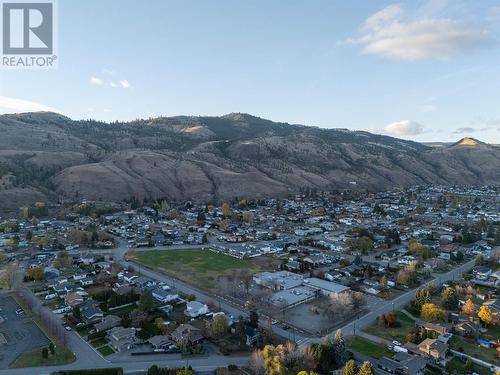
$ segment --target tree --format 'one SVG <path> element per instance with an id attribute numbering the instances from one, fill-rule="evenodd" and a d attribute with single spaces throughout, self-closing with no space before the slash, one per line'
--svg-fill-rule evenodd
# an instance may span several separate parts
<path id="1" fill-rule="evenodd" d="M 475 306 L 472 300 L 469 298 L 464 304 L 462 308 L 462 312 L 465 314 L 469 315 L 473 315 L 475 312 Z"/>
<path id="2" fill-rule="evenodd" d="M 63 250 L 58 253 L 56 258 L 53 263 L 54 267 L 58 269 L 62 269 L 70 267 L 72 263 L 72 259 L 69 255 L 65 250 Z"/>
<path id="3" fill-rule="evenodd" d="M 48 358 L 49 354 L 49 352 L 47 348 L 45 347 L 43 348 L 41 353 L 43 358 L 46 359 Z"/>
<path id="4" fill-rule="evenodd" d="M 374 370 L 372 364 L 368 361 L 364 361 L 357 374 L 358 375 L 374 375 Z"/>
<path id="5" fill-rule="evenodd" d="M 251 211 L 247 211 L 242 214 L 242 218 L 244 222 L 248 222 L 249 223 L 253 221 L 253 213 Z"/>
<path id="6" fill-rule="evenodd" d="M 143 311 L 147 312 L 153 309 L 154 305 L 154 301 L 151 292 L 152 291 L 146 290 L 141 294 L 139 301 L 139 308 Z"/>
<path id="7" fill-rule="evenodd" d="M 253 375 L 264 375 L 264 362 L 261 354 L 261 350 L 257 349 L 251 354 L 249 362 L 249 366 L 250 370 Z"/>
<path id="8" fill-rule="evenodd" d="M 249 316 L 249 323 L 251 327 L 257 328 L 259 323 L 259 318 L 258 314 L 255 310 L 251 310 Z"/>
<path id="9" fill-rule="evenodd" d="M 459 301 L 458 297 L 454 288 L 448 287 L 443 291 L 441 298 L 441 305 L 445 308 L 451 310 L 456 309 Z"/>
<path id="10" fill-rule="evenodd" d="M 262 351 L 261 355 L 263 359 L 264 364 L 264 368 L 266 372 L 266 375 L 284 375 L 285 371 L 284 365 L 282 359 L 279 354 L 277 350 L 274 346 L 270 345 L 266 345 Z"/>
<path id="11" fill-rule="evenodd" d="M 381 290 L 385 290 L 386 289 L 388 285 L 388 281 L 386 276 L 384 275 L 380 278 L 379 283 L 379 285 Z"/>
<path id="12" fill-rule="evenodd" d="M 412 303 L 415 308 L 419 311 L 420 311 L 423 305 L 431 302 L 431 293 L 429 289 L 428 288 L 425 288 L 421 289 L 417 289 L 415 299 Z"/>
<path id="13" fill-rule="evenodd" d="M 220 315 L 217 315 L 212 322 L 207 322 L 209 335 L 214 339 L 218 339 L 225 335 L 228 331 L 229 329 L 227 321 L 224 316 Z"/>
<path id="14" fill-rule="evenodd" d="M 492 313 L 489 307 L 484 305 L 482 305 L 479 310 L 478 315 L 478 316 L 483 323 L 488 325 L 492 323 L 493 323 L 493 318 Z"/>
<path id="15" fill-rule="evenodd" d="M 355 361 L 353 360 L 349 360 L 346 364 L 341 373 L 341 375 L 355 375 L 358 373 L 358 369 Z"/>
<path id="16" fill-rule="evenodd" d="M 436 305 L 432 303 L 427 303 L 422 306 L 421 311 L 421 318 L 428 321 L 444 321 L 446 317 L 446 311 L 442 309 Z"/>
<path id="17" fill-rule="evenodd" d="M 379 317 L 379 319 L 382 323 L 383 322 L 385 327 L 394 327 L 396 323 L 397 319 L 397 317 L 395 313 L 394 312 L 391 312 L 383 314 Z"/>
<path id="18" fill-rule="evenodd" d="M 29 268 L 26 272 L 26 276 L 31 280 L 42 280 L 44 276 L 44 271 L 43 267 L 39 266 L 31 268 Z"/>
<path id="19" fill-rule="evenodd" d="M 232 213 L 229 204 L 225 202 L 222 206 L 222 213 L 224 217 L 228 217 L 232 215 Z"/>
<path id="20" fill-rule="evenodd" d="M 75 306 L 73 309 L 73 317 L 78 320 L 82 319 L 81 318 L 81 311 L 79 306 Z"/>
<path id="21" fill-rule="evenodd" d="M 183 370 L 178 370 L 176 373 L 176 375 L 194 375 L 194 372 L 192 370 L 188 369 L 181 369 Z"/>
<path id="22" fill-rule="evenodd" d="M 346 362 L 348 358 L 348 355 L 345 343 L 342 332 L 339 328 L 335 333 L 333 344 L 334 351 L 335 355 L 335 360 L 337 367 L 343 366 Z"/>
<path id="23" fill-rule="evenodd" d="M 465 364 L 465 368 L 469 374 L 473 372 L 474 368 L 474 364 L 470 358 L 466 360 Z"/>
<path id="24" fill-rule="evenodd" d="M 55 353 L 55 347 L 53 343 L 51 341 L 49 345 L 49 350 L 52 355 L 56 354 Z"/>
<path id="25" fill-rule="evenodd" d="M 152 365 L 148 370 L 147 375 L 160 375 L 160 373 L 159 369 L 157 365 Z"/>

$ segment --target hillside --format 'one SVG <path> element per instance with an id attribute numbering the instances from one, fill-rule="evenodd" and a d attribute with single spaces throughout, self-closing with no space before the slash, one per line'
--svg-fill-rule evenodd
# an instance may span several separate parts
<path id="1" fill-rule="evenodd" d="M 321 189 L 353 187 L 374 190 L 397 186 L 420 184 L 487 184 L 500 182 L 500 148 L 468 138 L 451 145 L 435 147 L 366 132 L 341 129 L 325 129 L 274 122 L 245 114 L 234 113 L 220 117 L 192 117 L 188 116 L 164 117 L 126 122 L 74 121 L 58 114 L 41 112 L 0 116 L 0 209 L 16 209 L 19 205 L 42 199 L 56 200 L 60 197 L 111 200 L 138 199 L 166 197 L 176 199 L 216 200 L 234 197 L 258 197 L 281 196 L 307 187 Z"/>

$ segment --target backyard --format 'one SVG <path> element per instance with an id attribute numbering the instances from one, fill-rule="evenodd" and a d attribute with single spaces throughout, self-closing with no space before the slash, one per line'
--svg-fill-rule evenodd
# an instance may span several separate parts
<path id="1" fill-rule="evenodd" d="M 385 345 L 381 344 L 374 343 L 358 336 L 353 336 L 350 340 L 348 344 L 349 348 L 354 351 L 364 355 L 376 358 L 380 358 L 385 356 L 388 357 L 392 357 L 393 353 L 388 349 L 387 349 Z"/>
<path id="2" fill-rule="evenodd" d="M 158 269 L 188 283 L 213 290 L 215 287 L 215 282 L 219 276 L 240 270 L 246 270 L 250 273 L 258 272 L 262 269 L 250 260 L 244 260 L 206 250 L 194 249 L 188 249 L 184 250 L 143 251 L 130 253 L 127 258 L 152 268 Z"/>
<path id="3" fill-rule="evenodd" d="M 402 342 L 404 342 L 407 334 L 411 329 L 415 327 L 415 321 L 403 313 L 399 311 L 395 313 L 397 318 L 395 327 L 386 327 L 382 324 L 377 321 L 373 324 L 363 329 L 363 331 L 372 335 L 384 338 L 390 341 L 395 340 Z"/>
<path id="4" fill-rule="evenodd" d="M 455 335 L 450 339 L 449 344 L 450 348 L 455 350 L 459 352 L 462 352 L 471 356 L 493 364 L 498 365 L 500 362 L 497 358 L 495 349 L 491 348 L 487 348 L 483 347 L 472 341 L 466 340 L 463 338 Z"/>
<path id="5" fill-rule="evenodd" d="M 42 348 L 39 348 L 32 351 L 21 354 L 10 367 L 13 368 L 19 368 L 41 366 L 49 366 L 67 364 L 73 362 L 75 358 L 74 354 L 70 350 L 66 348 L 61 348 L 56 347 L 53 355 L 49 354 L 48 358 L 44 358 L 42 355 Z"/>

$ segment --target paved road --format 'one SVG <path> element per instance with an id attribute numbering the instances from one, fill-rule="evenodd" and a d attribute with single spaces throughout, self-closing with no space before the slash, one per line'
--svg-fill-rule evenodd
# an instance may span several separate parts
<path id="1" fill-rule="evenodd" d="M 94 363 L 90 365 L 82 364 L 80 359 L 69 365 L 61 366 L 41 367 L 18 369 L 0 370 L 0 374 L 4 375 L 49 375 L 52 371 L 89 368 L 97 368 L 120 367 L 124 369 L 125 373 L 128 373 L 147 370 L 151 365 L 155 364 L 161 367 L 177 368 L 189 365 L 199 371 L 207 371 L 214 370 L 219 367 L 225 367 L 230 364 L 234 364 L 240 366 L 244 365 L 248 363 L 248 357 L 230 357 L 218 355 L 214 356 L 200 358 L 180 359 L 167 360 L 158 358 L 158 360 L 144 360 L 138 359 L 138 361 L 134 362 L 110 363 L 106 361 L 104 362 Z"/>
<path id="2" fill-rule="evenodd" d="M 9 370 L 0 370 L 0 374 L 27 375 L 38 374 L 43 375 L 59 369 L 103 368 L 116 366 L 124 368 L 125 372 L 130 372 L 144 370 L 150 367 L 153 363 L 163 367 L 181 367 L 186 365 L 186 360 L 158 358 L 158 360 L 141 361 L 140 357 L 136 358 L 131 362 L 112 363 L 101 357 L 85 342 L 74 332 L 69 332 L 69 347 L 77 354 L 77 360 L 72 364 L 65 366 L 45 367 Z M 240 308 L 225 301 L 217 299 L 198 290 L 185 283 L 149 269 L 140 266 L 141 273 L 158 281 L 163 281 L 171 285 L 175 284 L 175 288 L 187 294 L 194 294 L 200 302 L 212 301 L 220 305 L 221 309 L 236 317 L 241 316 L 247 316 L 247 313 Z M 344 336 L 352 335 L 370 324 L 380 315 L 389 311 L 401 309 L 414 298 L 417 289 L 413 289 L 391 301 L 386 301 L 373 310 L 341 328 Z M 210 370 L 231 364 L 244 365 L 248 363 L 248 357 L 229 357 L 217 355 L 189 360 L 189 365 L 198 370 Z M 425 286 L 440 285 L 447 281 L 459 278 L 462 274 L 472 269 L 476 261 L 472 260 L 445 274 L 440 275 L 426 283 Z M 128 244 L 120 239 L 118 248 L 104 252 L 113 254 L 114 258 L 125 266 L 129 266 L 139 271 L 139 267 L 125 259 L 125 255 L 128 250 Z M 322 338 L 311 338 L 295 333 L 295 339 L 301 346 L 314 342 L 321 342 Z M 291 336 L 290 331 L 285 331 L 277 326 L 273 326 L 274 331 L 284 337 Z M 329 337 L 333 336 L 335 332 L 330 332 Z"/>
<path id="3" fill-rule="evenodd" d="M 382 303 L 375 309 L 364 315 L 358 318 L 341 328 L 343 334 L 346 336 L 352 335 L 356 333 L 369 325 L 380 315 L 388 312 L 401 309 L 412 300 L 415 298 L 417 288 L 409 291 L 399 296 L 393 300 Z M 431 280 L 418 288 L 426 286 L 438 286 L 450 280 L 458 279 L 461 275 L 474 267 L 475 260 L 472 260 L 447 273 L 439 275 L 434 279 Z M 320 338 L 315 338 L 311 339 L 305 339 L 299 343 L 302 345 L 312 342 L 320 342 Z M 332 333 L 328 335 L 332 337 Z"/>

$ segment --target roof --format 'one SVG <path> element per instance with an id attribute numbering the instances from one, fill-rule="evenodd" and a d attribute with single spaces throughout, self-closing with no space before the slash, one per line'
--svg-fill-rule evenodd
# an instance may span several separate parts
<path id="1" fill-rule="evenodd" d="M 309 286 L 323 290 L 333 293 L 338 293 L 346 291 L 350 289 L 350 288 L 343 285 L 328 281 L 317 278 L 310 278 L 304 280 L 304 283 Z"/>
<path id="2" fill-rule="evenodd" d="M 150 344 L 156 347 L 156 346 L 160 346 L 169 345 L 173 343 L 173 342 L 168 336 L 162 335 L 157 335 L 152 337 L 147 340 Z"/>

